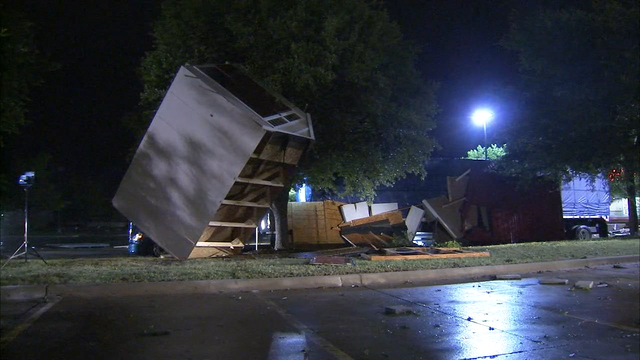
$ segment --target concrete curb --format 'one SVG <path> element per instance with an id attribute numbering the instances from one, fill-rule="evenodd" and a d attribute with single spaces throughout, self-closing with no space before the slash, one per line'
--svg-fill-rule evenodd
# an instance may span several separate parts
<path id="1" fill-rule="evenodd" d="M 296 289 L 330 288 L 359 286 L 374 287 L 389 287 L 407 285 L 424 285 L 435 282 L 439 283 L 481 278 L 504 274 L 520 273 L 522 274 L 543 271 L 550 271 L 574 269 L 583 267 L 633 262 L 640 262 L 640 255 L 567 260 L 549 262 L 458 268 L 378 273 L 286 278 L 212 280 L 171 282 L 98 284 L 6 286 L 0 288 L 0 293 L 2 301 L 41 299 L 47 297 L 71 297 L 88 298 L 112 296 L 128 296 L 168 294 L 211 293 L 249 291 L 258 290 L 262 291 Z"/>

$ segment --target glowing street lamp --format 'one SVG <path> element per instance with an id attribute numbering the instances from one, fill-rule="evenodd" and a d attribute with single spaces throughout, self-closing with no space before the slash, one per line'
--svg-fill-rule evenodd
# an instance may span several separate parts
<path id="1" fill-rule="evenodd" d="M 492 120 L 494 116 L 493 112 L 487 109 L 479 109 L 474 111 L 471 118 L 475 125 L 479 126 L 482 125 L 484 130 L 484 144 L 485 160 L 488 160 L 487 153 L 487 134 L 486 130 L 487 124 L 490 120 Z"/>

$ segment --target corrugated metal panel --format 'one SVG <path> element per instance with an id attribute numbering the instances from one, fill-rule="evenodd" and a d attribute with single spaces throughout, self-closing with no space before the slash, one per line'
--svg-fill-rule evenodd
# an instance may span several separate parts
<path id="1" fill-rule="evenodd" d="M 584 176 L 578 176 L 569 181 L 562 184 L 562 203 L 564 215 L 570 217 L 602 216 L 604 217 L 609 216 L 610 210 L 610 199 L 609 184 L 607 180 L 602 176 L 591 178 Z"/>

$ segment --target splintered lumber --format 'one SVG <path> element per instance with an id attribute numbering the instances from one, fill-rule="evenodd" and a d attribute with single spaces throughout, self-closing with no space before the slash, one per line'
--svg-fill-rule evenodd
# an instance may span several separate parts
<path id="1" fill-rule="evenodd" d="M 385 220 L 389 221 L 390 225 L 394 225 L 403 223 L 402 213 L 398 210 L 393 211 L 382 213 L 377 215 L 366 217 L 367 218 L 358 219 L 347 222 L 342 223 L 337 226 L 341 227 L 352 226 L 356 226 L 371 223 Z"/>
<path id="2" fill-rule="evenodd" d="M 230 242 L 197 242 L 195 247 L 193 251 L 194 257 L 204 258 L 207 257 L 222 257 L 236 255 L 240 253 L 244 247 L 243 242 L 237 238 Z"/>
<path id="3" fill-rule="evenodd" d="M 374 248 L 389 246 L 388 238 L 394 239 L 392 237 L 382 234 L 374 234 L 370 232 L 365 234 L 355 233 L 351 234 L 343 235 L 342 236 L 348 239 L 348 242 L 359 246 L 368 246 Z"/>
<path id="4" fill-rule="evenodd" d="M 404 251 L 408 255 L 402 255 L 402 251 L 394 251 L 394 249 L 385 249 L 385 255 L 362 254 L 361 257 L 367 260 L 375 261 L 398 260 L 420 260 L 431 259 L 454 258 L 483 257 L 490 257 L 490 252 L 476 252 L 459 249 L 435 248 L 431 248 L 427 249 L 423 248 L 403 248 L 399 250 L 413 250 L 411 251 Z"/>

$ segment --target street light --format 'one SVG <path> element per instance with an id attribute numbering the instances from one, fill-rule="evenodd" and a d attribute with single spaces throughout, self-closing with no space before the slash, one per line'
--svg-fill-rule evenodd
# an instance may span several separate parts
<path id="1" fill-rule="evenodd" d="M 487 151 L 488 144 L 487 143 L 487 131 L 486 133 L 487 122 L 493 119 L 494 115 L 493 112 L 487 109 L 479 109 L 474 111 L 471 118 L 475 125 L 479 126 L 482 125 L 484 130 L 484 144 L 485 160 L 488 160 Z"/>

